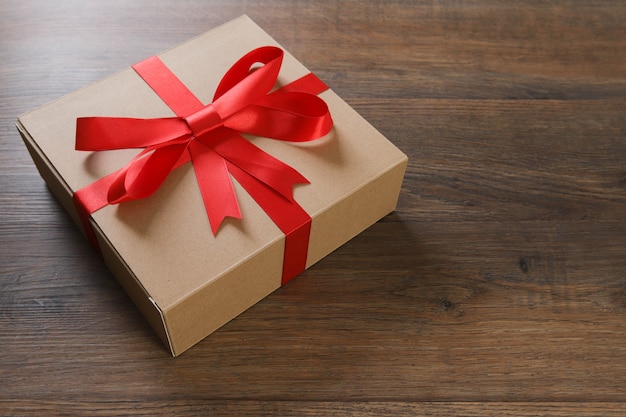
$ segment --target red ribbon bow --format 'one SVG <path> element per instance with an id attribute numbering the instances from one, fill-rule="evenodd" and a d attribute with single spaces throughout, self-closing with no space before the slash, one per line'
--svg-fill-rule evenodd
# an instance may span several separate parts
<path id="1" fill-rule="evenodd" d="M 292 142 L 310 141 L 324 136 L 331 130 L 333 123 L 326 103 L 316 95 L 329 88 L 311 73 L 273 92 L 283 59 L 283 50 L 269 46 L 256 49 L 245 55 L 228 70 L 218 86 L 212 103 L 204 106 L 156 56 L 132 66 L 135 70 L 174 112 L 178 117 L 149 119 L 93 117 L 77 118 L 76 150 L 96 151 L 131 148 L 145 148 L 123 168 L 77 191 L 74 199 L 88 237 L 98 247 L 88 219 L 91 214 L 104 206 L 147 197 L 154 193 L 174 169 L 191 160 L 212 229 L 214 235 L 226 217 L 242 218 L 229 173 L 239 182 L 286 235 L 283 284 L 305 269 L 311 217 L 293 199 L 293 184 L 309 182 L 301 174 L 288 165 L 266 153 L 240 135 L 244 133 Z"/>

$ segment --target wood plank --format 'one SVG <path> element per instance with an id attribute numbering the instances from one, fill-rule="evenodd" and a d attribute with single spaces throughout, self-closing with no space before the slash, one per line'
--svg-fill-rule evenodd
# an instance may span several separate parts
<path id="1" fill-rule="evenodd" d="M 11 410 L 19 413 L 44 411 L 50 413 L 71 409 L 76 414 L 85 413 L 95 416 L 142 416 L 148 414 L 152 416 L 168 416 L 174 413 L 178 416 L 202 415 L 208 412 L 216 416 L 246 415 L 265 416 L 314 416 L 318 415 L 331 416 L 391 416 L 406 417 L 419 415 L 436 416 L 460 415 L 470 417 L 489 415 L 496 415 L 506 417 L 524 417 L 528 416 L 565 417 L 573 416 L 586 417 L 602 417 L 623 416 L 625 409 L 623 405 L 612 403 L 588 403 L 584 402 L 564 403 L 477 403 L 465 402 L 457 403 L 435 402 L 416 403 L 400 402 L 350 402 L 346 403 L 330 402 L 250 401 L 219 401 L 208 404 L 200 400 L 165 402 L 156 399 L 148 404 L 132 404 L 124 403 L 106 404 L 95 410 L 92 403 L 52 401 L 43 403 L 36 407 L 18 402 L 11 403 Z"/>

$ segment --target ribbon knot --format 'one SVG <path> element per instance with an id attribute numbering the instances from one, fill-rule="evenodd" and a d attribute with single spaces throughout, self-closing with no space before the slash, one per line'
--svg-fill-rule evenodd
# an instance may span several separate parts
<path id="1" fill-rule="evenodd" d="M 188 125 L 194 137 L 198 138 L 203 135 L 223 126 L 224 122 L 219 115 L 212 104 L 210 104 L 184 118 Z"/>
<path id="2" fill-rule="evenodd" d="M 146 119 L 99 117 L 77 118 L 76 149 L 94 151 L 130 148 L 144 148 L 126 166 L 74 193 L 74 200 L 88 236 L 97 248 L 97 243 L 89 222 L 89 216 L 104 206 L 147 197 L 154 193 L 174 169 L 188 162 L 192 163 L 212 230 L 215 235 L 226 217 L 240 218 L 241 214 L 230 176 L 239 182 L 286 235 L 285 259 L 283 269 L 283 284 L 304 269 L 311 218 L 293 199 L 294 184 L 309 182 L 298 171 L 263 151 L 244 138 L 243 133 L 291 142 L 310 141 L 324 136 L 331 130 L 333 123 L 326 103 L 316 95 L 329 88 L 311 73 L 274 91 L 283 57 L 283 50 L 269 46 L 255 49 L 244 56 L 229 69 L 218 85 L 212 103 L 205 105 L 155 56 L 132 66 L 139 75 L 175 113 L 177 117 Z"/>

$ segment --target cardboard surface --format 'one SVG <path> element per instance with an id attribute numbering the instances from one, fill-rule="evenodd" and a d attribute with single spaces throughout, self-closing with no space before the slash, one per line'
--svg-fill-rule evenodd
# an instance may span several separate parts
<path id="1" fill-rule="evenodd" d="M 228 219 L 216 235 L 212 234 L 191 165 L 187 164 L 173 172 L 154 195 L 146 199 L 103 208 L 92 215 L 108 265 L 174 355 L 181 353 L 280 286 L 283 260 L 284 235 L 245 191 L 234 181 L 243 219 Z M 335 125 L 328 136 L 312 143 L 294 144 L 257 137 L 249 137 L 254 144 L 298 170 L 312 183 L 295 187 L 294 197 L 312 218 L 307 268 L 394 209 L 406 165 L 406 156 L 402 153 L 333 92 L 329 90 L 319 95 L 328 103 Z M 18 127 L 40 172 L 62 204 L 78 223 L 71 199 L 73 192 L 126 164 L 138 151 L 79 152 L 74 150 L 76 118 L 85 116 L 168 117 L 174 114 L 131 68 L 19 117 Z M 281 46 L 245 15 L 158 56 L 203 103 L 209 103 L 220 78 L 238 58 L 256 47 L 267 45 Z M 278 83 L 285 84 L 308 73 L 306 68 L 286 51 Z"/>

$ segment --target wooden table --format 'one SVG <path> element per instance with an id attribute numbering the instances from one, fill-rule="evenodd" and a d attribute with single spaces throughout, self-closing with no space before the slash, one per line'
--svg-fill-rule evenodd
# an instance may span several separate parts
<path id="1" fill-rule="evenodd" d="M 0 9 L 0 415 L 296 415 L 376 415 L 621 416 L 626 414 L 626 4 L 616 1 L 489 2 L 354 1 L 85 1 L 3 0 Z M 41 181 L 13 125 L 17 116 L 245 13 L 251 16 L 411 158 L 396 211 L 178 358 L 171 358 L 117 283 Z"/>

